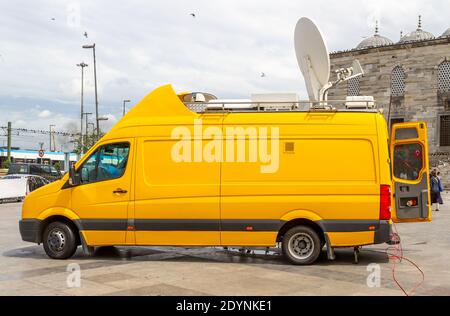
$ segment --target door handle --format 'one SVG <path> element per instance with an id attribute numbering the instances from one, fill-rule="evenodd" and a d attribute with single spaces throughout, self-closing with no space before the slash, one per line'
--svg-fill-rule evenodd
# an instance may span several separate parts
<path id="1" fill-rule="evenodd" d="M 126 190 L 119 188 L 115 190 L 114 189 L 113 193 L 118 194 L 123 194 L 127 193 L 127 190 Z"/>

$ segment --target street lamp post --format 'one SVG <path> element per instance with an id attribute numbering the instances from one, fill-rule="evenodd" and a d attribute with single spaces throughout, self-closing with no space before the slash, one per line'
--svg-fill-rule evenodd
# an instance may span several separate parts
<path id="1" fill-rule="evenodd" d="M 95 124 L 94 123 L 90 123 L 89 121 L 88 125 L 92 127 L 92 134 L 94 137 L 95 129 Z"/>
<path id="2" fill-rule="evenodd" d="M 89 66 L 83 62 L 79 63 L 81 64 L 77 64 L 77 66 L 81 67 L 81 103 L 80 120 L 81 122 L 80 127 L 81 135 L 80 133 L 81 141 L 81 153 L 83 153 L 84 144 L 83 143 L 83 114 L 84 108 L 83 110 L 84 94 L 84 67 L 85 67 Z"/>
<path id="3" fill-rule="evenodd" d="M 87 148 L 88 144 L 88 116 L 93 114 L 90 112 L 85 112 L 84 114 L 86 122 L 85 131 L 86 142 L 85 143 Z"/>
<path id="4" fill-rule="evenodd" d="M 130 100 L 123 100 L 123 117 L 125 114 L 125 103 L 130 102 Z"/>
<path id="5" fill-rule="evenodd" d="M 99 131 L 100 133 L 99 126 L 98 106 L 97 83 L 96 70 L 96 60 L 95 47 L 95 43 L 91 45 L 83 45 L 82 48 L 89 49 L 93 49 L 93 53 L 94 69 L 94 73 L 95 93 L 96 118 L 97 136 L 97 140 L 99 137 Z"/>
<path id="6" fill-rule="evenodd" d="M 54 127 L 56 126 L 52 124 L 50 125 L 49 126 L 49 151 L 52 152 L 52 127 Z"/>
<path id="7" fill-rule="evenodd" d="M 108 119 L 108 117 L 104 116 L 102 116 L 97 119 L 100 121 L 107 121 Z M 98 137 L 99 139 L 99 136 Z"/>

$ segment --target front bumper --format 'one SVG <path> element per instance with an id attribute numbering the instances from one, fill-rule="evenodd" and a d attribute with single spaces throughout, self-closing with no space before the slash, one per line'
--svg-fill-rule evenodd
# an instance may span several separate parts
<path id="1" fill-rule="evenodd" d="M 19 228 L 22 239 L 24 241 L 39 243 L 41 242 L 41 234 L 42 222 L 41 220 L 33 219 L 24 219 L 19 221 Z"/>

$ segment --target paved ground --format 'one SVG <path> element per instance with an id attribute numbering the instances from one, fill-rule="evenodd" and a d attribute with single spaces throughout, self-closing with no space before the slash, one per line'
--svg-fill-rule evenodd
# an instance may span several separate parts
<path id="1" fill-rule="evenodd" d="M 211 248 L 113 247 L 99 248 L 93 257 L 85 257 L 79 250 L 71 260 L 61 261 L 48 259 L 41 246 L 21 241 L 18 229 L 21 203 L 0 204 L 0 295 L 262 295 L 404 295 L 392 278 L 393 262 L 383 252 L 387 245 L 379 245 L 362 249 L 359 265 L 352 264 L 353 252 L 345 249 L 336 251 L 337 257 L 333 262 L 327 261 L 325 251 L 315 266 L 291 266 L 277 255 L 265 256 L 261 254 L 245 255 Z M 415 293 L 422 295 L 450 295 L 450 194 L 445 194 L 446 205 L 435 215 L 432 223 L 397 224 L 402 240 L 404 255 L 418 264 L 425 274 L 425 280 Z M 419 271 L 405 261 L 396 265 L 396 277 L 408 292 L 422 279 Z M 370 263 L 380 264 L 381 272 L 381 287 L 370 288 L 366 281 L 370 272 L 366 269 Z M 70 274 L 66 269 L 69 263 L 77 263 L 81 269 L 81 287 L 68 287 L 66 282 Z"/>

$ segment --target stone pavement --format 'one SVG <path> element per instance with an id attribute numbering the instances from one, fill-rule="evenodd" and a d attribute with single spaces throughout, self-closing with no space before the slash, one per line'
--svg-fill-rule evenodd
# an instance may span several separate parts
<path id="1" fill-rule="evenodd" d="M 84 257 L 80 248 L 72 260 L 50 260 L 40 246 L 22 241 L 18 230 L 21 208 L 21 203 L 0 204 L 0 295 L 255 295 L 259 296 L 276 295 L 404 295 L 392 278 L 393 263 L 384 252 L 388 245 L 378 245 L 362 248 L 359 264 L 353 264 L 353 253 L 351 249 L 336 250 L 336 261 L 327 261 L 325 250 L 316 264 L 312 266 L 294 266 L 287 263 L 278 255 L 246 254 L 225 251 L 221 248 L 130 247 L 99 247 L 93 257 Z M 432 223 L 396 224 L 402 240 L 404 256 L 418 264 L 425 275 L 425 281 L 414 293 L 418 295 L 450 295 L 450 194 L 443 194 L 446 203 L 434 217 Z M 408 292 L 421 280 L 420 272 L 404 260 L 396 266 L 396 278 Z M 366 284 L 371 271 L 367 271 L 369 263 L 377 263 L 381 269 L 381 287 L 370 287 Z M 67 280 L 71 276 L 66 267 L 75 262 L 81 269 L 81 287 L 68 287 Z"/>

